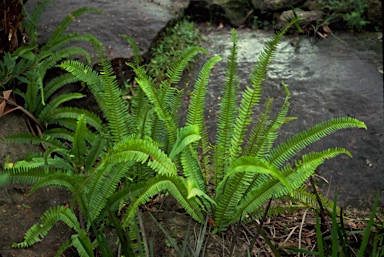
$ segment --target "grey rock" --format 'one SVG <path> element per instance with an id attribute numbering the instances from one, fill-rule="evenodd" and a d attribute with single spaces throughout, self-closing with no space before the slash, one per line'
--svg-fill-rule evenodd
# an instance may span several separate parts
<path id="1" fill-rule="evenodd" d="M 295 10 L 295 12 L 298 18 L 303 18 L 303 20 L 299 21 L 299 23 L 302 27 L 312 23 L 323 18 L 324 14 L 322 11 L 309 11 Z M 292 10 L 283 11 L 279 18 L 278 22 L 274 27 L 274 28 L 279 29 L 285 26 L 288 22 L 294 18 L 294 15 Z"/>
<path id="2" fill-rule="evenodd" d="M 130 0 L 128 4 L 126 0 L 102 1 L 83 0 L 79 1 L 55 0 L 46 10 L 43 14 L 38 24 L 39 42 L 41 45 L 47 42 L 53 31 L 67 15 L 81 7 L 92 7 L 100 10 L 103 14 L 90 13 L 82 15 L 71 24 L 69 28 L 69 32 L 90 33 L 97 37 L 102 43 L 106 49 L 110 59 L 118 58 L 131 58 L 132 52 L 125 39 L 119 36 L 119 34 L 125 34 L 137 41 L 143 53 L 147 51 L 153 41 L 161 30 L 167 25 L 169 21 L 179 16 L 184 9 L 188 6 L 190 0 Z M 35 0 L 29 0 L 26 5 L 27 10 L 30 11 L 36 6 L 39 1 Z M 80 45 L 88 51 L 92 53 L 92 47 L 88 44 Z"/>
<path id="3" fill-rule="evenodd" d="M 295 5 L 303 1 L 301 0 L 252 0 L 252 3 L 255 9 L 256 9 L 264 11 L 286 10 L 291 8 L 291 6 Z"/>
<path id="4" fill-rule="evenodd" d="M 317 0 L 308 0 L 304 2 L 300 7 L 300 8 L 305 9 L 307 9 L 311 11 L 320 10 L 322 10 L 323 5 Z"/>

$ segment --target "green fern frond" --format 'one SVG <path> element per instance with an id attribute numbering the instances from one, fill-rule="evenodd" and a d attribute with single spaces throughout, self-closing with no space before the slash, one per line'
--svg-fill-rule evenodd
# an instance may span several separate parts
<path id="1" fill-rule="evenodd" d="M 258 61 L 254 67 L 250 76 L 250 80 L 251 86 L 246 87 L 244 92 L 242 98 L 235 123 L 234 131 L 231 143 L 231 149 L 230 154 L 231 162 L 235 160 L 239 155 L 242 151 L 242 145 L 247 127 L 250 124 L 252 111 L 255 105 L 259 103 L 262 89 L 262 85 L 266 78 L 267 74 L 267 69 L 275 54 L 277 47 L 278 43 L 280 42 L 282 37 L 289 27 L 298 20 L 294 19 L 274 35 L 275 36 L 268 42 L 267 42 L 259 56 Z"/>
<path id="2" fill-rule="evenodd" d="M 189 146 L 188 148 L 184 150 L 181 154 L 180 160 L 182 166 L 183 174 L 191 183 L 196 184 L 199 189 L 200 190 L 204 192 L 206 191 L 206 184 L 197 156 L 195 156 Z"/>
<path id="3" fill-rule="evenodd" d="M 295 190 L 291 196 L 287 195 L 288 196 L 281 198 L 287 200 L 299 202 L 303 204 L 307 207 L 309 207 L 313 209 L 319 209 L 317 199 L 315 194 L 307 191 L 305 186 L 303 186 Z M 332 211 L 334 204 L 335 203 L 324 196 L 318 193 L 316 193 L 320 199 L 322 205 L 330 211 Z M 340 210 L 337 206 L 337 212 L 341 211 Z"/>
<path id="4" fill-rule="evenodd" d="M 230 157 L 230 149 L 232 133 L 234 128 L 234 124 L 236 112 L 237 94 L 237 90 L 240 84 L 240 81 L 238 77 L 238 72 L 237 49 L 238 39 L 235 28 L 231 30 L 232 36 L 232 44 L 231 53 L 227 63 L 226 72 L 226 78 L 222 95 L 222 99 L 220 103 L 220 110 L 218 118 L 217 135 L 216 143 L 217 147 L 216 148 L 218 152 L 216 153 L 218 157 L 214 167 L 215 168 L 214 175 L 215 186 L 221 181 L 229 165 L 228 155 Z"/>
<path id="5" fill-rule="evenodd" d="M 188 125 L 178 130 L 177 137 L 177 139 L 172 149 L 168 155 L 171 160 L 173 160 L 175 156 L 179 154 L 183 149 L 192 143 L 197 141 L 201 138 L 199 134 L 199 126 L 197 125 Z"/>
<path id="6" fill-rule="evenodd" d="M 43 12 L 44 12 L 48 5 L 52 3 L 54 1 L 50 0 L 42 0 L 44 1 L 40 1 L 30 14 L 27 13 L 24 6 L 23 7 L 23 15 L 27 18 L 23 20 L 23 28 L 27 31 L 29 36 L 29 41 L 33 44 L 37 43 L 36 42 L 37 36 L 36 28 L 37 30 L 37 25 Z"/>
<path id="7" fill-rule="evenodd" d="M 237 173 L 227 179 L 220 182 L 216 189 L 215 201 L 217 202 L 217 206 L 214 212 L 214 217 L 216 229 L 214 230 L 223 231 L 229 224 L 227 222 L 233 218 L 234 212 L 236 207 L 240 201 L 244 197 L 244 193 L 250 185 L 250 183 L 255 174 L 247 172 L 243 172 L 241 173 Z"/>
<path id="8" fill-rule="evenodd" d="M 48 120 L 50 115 L 50 111 L 53 110 L 57 109 L 59 105 L 63 104 L 63 103 L 71 101 L 71 100 L 80 99 L 86 96 L 80 93 L 66 93 L 68 94 L 64 94 L 60 95 L 52 100 L 47 104 L 46 104 L 37 117 L 37 120 L 42 124 L 43 124 Z"/>
<path id="9" fill-rule="evenodd" d="M 76 216 L 72 211 L 72 210 L 63 206 L 56 206 L 49 209 L 45 212 L 41 218 L 41 224 L 36 224 L 26 231 L 24 238 L 24 241 L 20 243 L 14 243 L 11 247 L 20 248 L 24 248 L 32 245 L 37 242 L 42 238 L 44 238 L 55 223 L 59 221 L 63 221 L 66 224 L 71 228 L 78 232 L 80 231 L 80 224 Z"/>
<path id="10" fill-rule="evenodd" d="M 276 116 L 276 118 L 270 122 L 270 125 L 264 129 L 262 138 L 255 138 L 257 146 L 253 153 L 257 158 L 262 158 L 269 153 L 275 141 L 278 136 L 278 131 L 285 122 L 286 116 L 289 110 L 290 102 L 289 104 L 290 93 L 287 87 L 283 81 L 282 84 L 285 90 L 286 96 L 285 100 L 283 105 Z"/>
<path id="11" fill-rule="evenodd" d="M 129 66 L 133 68 L 137 76 L 136 80 L 150 101 L 154 106 L 154 110 L 160 119 L 165 122 L 167 130 L 167 136 L 168 134 L 170 144 L 173 144 L 177 138 L 175 136 L 177 132 L 177 125 L 173 118 L 173 116 L 170 112 L 166 107 L 163 100 L 161 100 L 158 89 L 156 89 L 151 80 L 146 74 L 145 70 L 141 67 L 136 68 L 133 66 Z"/>
<path id="12" fill-rule="evenodd" d="M 134 111 L 136 112 L 132 117 L 132 122 L 136 124 L 133 130 L 138 139 L 143 139 L 146 137 L 150 137 L 152 133 L 152 130 L 154 122 L 154 112 L 149 103 L 147 101 L 147 104 L 140 107 L 142 108 L 139 109 Z M 131 127 L 133 126 L 132 124 Z"/>
<path id="13" fill-rule="evenodd" d="M 34 184 L 38 182 L 38 181 L 46 176 L 46 171 L 40 167 L 36 168 L 37 167 L 22 167 L 14 168 L 14 167 L 9 169 L 5 169 L 6 172 L 8 172 L 8 176 L 6 178 L 5 184 Z"/>
<path id="14" fill-rule="evenodd" d="M 85 164 L 85 155 L 87 151 L 88 150 L 86 146 L 85 135 L 85 131 L 87 130 L 86 125 L 86 121 L 83 115 L 78 118 L 77 125 L 74 136 L 74 140 L 72 142 L 71 155 L 73 156 L 72 158 L 72 162 L 73 162 L 75 166 L 84 166 Z"/>
<path id="15" fill-rule="evenodd" d="M 31 113 L 34 113 L 36 108 L 37 108 L 37 104 L 40 100 L 38 95 L 40 90 L 42 87 L 42 79 L 37 77 L 33 77 L 30 82 L 27 86 L 27 88 L 24 94 L 24 101 L 25 99 L 24 108 L 27 110 Z M 39 72 L 36 73 L 39 74 Z"/>
<path id="16" fill-rule="evenodd" d="M 50 49 L 46 51 L 41 51 L 38 56 L 39 63 L 37 65 L 35 69 L 38 69 L 40 76 L 44 77 L 47 70 L 54 67 L 59 62 L 64 59 L 66 59 L 72 56 L 78 55 L 82 55 L 86 58 L 89 63 L 90 61 L 90 56 L 87 51 L 79 47 L 64 47 L 66 48 L 52 50 Z M 79 36 L 78 37 L 77 33 L 73 33 L 74 35 L 70 34 L 66 35 L 60 43 L 63 45 L 67 44 L 72 41 L 76 41 L 86 40 Z"/>
<path id="17" fill-rule="evenodd" d="M 68 149 L 68 146 L 57 140 L 52 138 L 42 138 L 34 135 L 30 133 L 18 133 L 20 134 L 11 135 L 6 137 L 6 140 L 11 142 L 29 144 L 34 144 L 36 145 L 43 144 L 48 147 L 67 149 Z"/>
<path id="18" fill-rule="evenodd" d="M 64 139 L 70 142 L 74 141 L 73 140 L 73 135 L 77 125 L 77 120 L 75 119 L 70 118 L 72 119 L 61 118 L 56 120 L 51 123 L 51 125 L 58 125 L 64 128 L 57 128 L 45 130 L 43 134 L 44 134 L 46 138 L 51 138 Z M 95 132 L 91 132 L 88 128 L 85 132 L 85 138 L 88 143 L 91 144 L 95 141 L 96 135 L 99 135 Z M 65 133 L 67 133 L 67 135 L 61 135 Z"/>
<path id="19" fill-rule="evenodd" d="M 261 159 L 256 158 L 251 156 L 242 156 L 233 163 L 229 169 L 228 173 L 226 175 L 223 180 L 224 181 L 228 178 L 233 176 L 237 173 L 242 172 L 247 172 L 261 174 L 267 174 L 279 180 L 283 184 L 292 192 L 291 186 L 285 178 L 277 168 Z"/>
<path id="20" fill-rule="evenodd" d="M 79 79 L 74 76 L 74 75 L 70 73 L 66 73 L 56 77 L 48 82 L 44 87 L 44 93 L 45 101 L 47 101 L 51 95 L 58 91 L 61 88 L 71 83 L 74 83 L 79 81 Z"/>
<path id="21" fill-rule="evenodd" d="M 97 102 L 100 107 L 104 106 L 104 102 L 102 98 L 102 91 L 103 89 L 102 80 L 98 73 L 90 67 L 76 60 L 67 60 L 62 62 L 57 66 L 69 72 L 75 76 L 78 80 L 83 81 L 88 85 Z"/>
<path id="22" fill-rule="evenodd" d="M 301 160 L 296 162 L 294 169 L 289 168 L 290 166 L 288 165 L 284 168 L 289 170 L 283 170 L 284 175 L 293 188 L 299 188 L 314 172 L 317 168 L 327 160 L 335 157 L 341 154 L 344 154 L 352 158 L 352 156 L 346 149 L 342 148 L 332 148 L 319 152 L 311 152 L 307 154 L 303 155 Z M 281 188 L 281 190 L 278 190 L 275 196 L 277 198 L 289 194 L 285 188 Z"/>
<path id="23" fill-rule="evenodd" d="M 200 52 L 202 52 L 206 54 L 208 54 L 207 50 L 201 47 L 194 46 L 186 49 L 181 55 L 169 68 L 166 75 L 169 79 L 170 84 L 174 84 L 178 83 L 185 68 L 188 64 L 189 61 L 196 55 Z"/>
<path id="24" fill-rule="evenodd" d="M 73 137 L 74 133 L 64 128 L 51 128 L 53 129 L 48 129 L 44 131 L 44 134 L 46 137 L 53 138 L 61 140 L 65 140 L 71 142 L 73 141 Z"/>
<path id="25" fill-rule="evenodd" d="M 214 56 L 207 61 L 204 65 L 200 72 L 197 80 L 195 83 L 194 88 L 188 109 L 187 119 L 186 125 L 192 125 L 197 124 L 200 131 L 202 129 L 202 125 L 204 118 L 204 111 L 205 99 L 207 90 L 206 87 L 209 82 L 209 78 L 212 69 L 217 62 L 221 60 L 221 56 Z"/>
<path id="26" fill-rule="evenodd" d="M 103 136 L 102 135 L 98 135 L 92 143 L 92 145 L 88 152 L 88 153 L 85 160 L 85 169 L 86 175 L 96 163 L 99 157 L 100 158 L 102 153 L 106 148 L 107 139 Z"/>
<path id="27" fill-rule="evenodd" d="M 128 136 L 130 132 L 127 122 L 129 116 L 127 103 L 123 102 L 122 93 L 118 85 L 116 78 L 113 74 L 113 69 L 110 62 L 105 57 L 101 57 L 100 63 L 102 70 L 101 76 L 102 80 L 103 88 L 103 97 L 105 105 L 104 108 L 102 106 L 103 113 L 105 117 L 108 121 L 108 127 L 112 135 L 113 142 L 117 142 Z"/>
<path id="28" fill-rule="evenodd" d="M 42 178 L 33 186 L 29 192 L 29 194 L 31 194 L 40 188 L 50 186 L 62 188 L 64 188 L 68 190 L 73 193 L 74 193 L 75 189 L 75 184 L 79 184 L 85 181 L 85 178 L 81 176 L 73 176 L 73 173 L 69 172 L 61 172 L 56 170 L 53 174 L 47 175 L 43 178 Z"/>
<path id="29" fill-rule="evenodd" d="M 155 171 L 160 174 L 169 175 L 177 175 L 177 170 L 175 165 L 164 152 L 159 149 L 157 145 L 153 142 L 148 140 L 137 140 L 129 138 L 123 141 L 116 144 L 105 159 L 106 162 L 111 163 L 117 163 L 122 162 L 133 161 L 141 163 L 145 163 Z"/>
<path id="30" fill-rule="evenodd" d="M 319 123 L 311 128 L 310 128 L 295 135 L 285 141 L 272 149 L 269 156 L 266 159 L 277 167 L 281 167 L 285 162 L 289 160 L 299 152 L 304 149 L 311 144 L 341 129 L 350 128 L 354 127 L 367 129 L 366 125 L 362 122 L 354 118 L 346 117 L 339 118 L 335 118 Z"/>
<path id="31" fill-rule="evenodd" d="M 81 115 L 85 115 L 84 116 L 87 121 L 88 125 L 92 126 L 93 127 L 97 130 L 102 132 L 104 129 L 101 119 L 96 115 L 91 112 L 84 109 L 79 108 L 75 107 L 61 107 L 50 111 L 49 114 L 50 115 L 46 117 L 46 123 L 51 124 L 61 124 L 58 122 L 62 119 L 70 119 L 77 120 Z"/>
<path id="32" fill-rule="evenodd" d="M 72 244 L 76 249 L 79 254 L 80 257 L 94 257 L 94 255 L 93 251 L 94 247 L 89 237 L 87 232 L 81 229 L 77 234 L 71 236 L 72 242 Z"/>
<path id="33" fill-rule="evenodd" d="M 140 55 L 140 50 L 136 42 L 130 37 L 124 34 L 120 34 L 119 36 L 125 38 L 132 49 L 134 61 L 134 65 L 139 66 L 142 60 L 141 53 Z"/>
<path id="34" fill-rule="evenodd" d="M 108 165 L 112 167 L 107 167 L 103 170 L 104 166 L 98 166 L 101 167 L 91 174 L 89 187 L 90 187 L 88 194 L 89 204 L 88 202 L 89 214 L 89 218 L 91 222 L 97 218 L 101 211 L 106 205 L 108 199 L 115 191 L 118 185 L 122 178 L 126 175 L 128 171 L 130 166 L 132 166 L 133 162 L 126 162 L 124 163 L 120 163 L 116 165 Z"/>
<path id="35" fill-rule="evenodd" d="M 55 169 L 61 169 L 71 171 L 75 171 L 74 169 L 68 162 L 61 158 L 57 156 L 53 158 L 34 157 L 31 161 L 29 161 L 23 160 L 19 161 L 14 164 L 14 168 L 36 168 L 40 167 L 43 168 L 43 167 L 47 168 L 49 167 Z M 57 153 L 58 152 L 62 153 L 66 151 L 65 149 L 59 149 L 62 151 L 59 151 L 55 149 Z"/>
<path id="36" fill-rule="evenodd" d="M 82 35 L 76 32 L 65 34 L 62 35 L 54 41 L 50 41 L 42 47 L 40 54 L 38 56 L 40 60 L 51 57 L 50 64 L 52 64 L 54 60 L 56 63 L 60 60 L 68 56 L 61 48 L 66 45 L 72 42 L 80 41 L 87 42 L 91 43 L 95 48 L 101 46 L 101 44 L 96 37 L 90 34 L 85 33 Z M 60 53 L 59 55 L 55 56 L 52 52 L 56 53 Z M 85 56 L 89 61 L 89 55 L 85 54 Z M 78 53 L 74 49 L 74 54 Z M 82 55 L 84 52 L 80 50 Z M 69 56 L 71 55 L 73 54 L 69 54 Z"/>
<path id="37" fill-rule="evenodd" d="M 323 163 L 325 159 L 332 158 L 340 154 L 345 154 L 349 155 L 349 152 L 341 148 L 334 148 L 319 152 L 314 152 L 304 155 L 301 163 L 297 162 L 297 166 L 294 170 L 288 165 L 285 166 L 282 172 L 286 179 L 293 189 L 299 188 L 314 172 L 317 167 Z M 239 219 L 243 215 L 251 213 L 257 209 L 267 200 L 272 197 L 277 199 L 290 193 L 287 188 L 279 181 L 275 179 L 267 179 L 264 183 L 256 187 L 247 193 L 236 209 L 236 213 L 233 217 L 233 220 Z"/>
<path id="38" fill-rule="evenodd" d="M 256 126 L 253 127 L 251 131 L 245 147 L 244 150 L 243 154 L 245 155 L 256 156 L 260 157 L 260 155 L 262 156 L 262 154 L 261 154 L 257 154 L 260 152 L 262 144 L 258 143 L 260 142 L 264 142 L 266 137 L 268 136 L 267 130 L 271 128 L 271 121 L 269 118 L 271 114 L 272 108 L 273 98 L 268 98 L 265 103 L 265 112 L 260 112 Z M 262 150 L 263 155 L 264 154 L 268 152 Z"/>
<path id="39" fill-rule="evenodd" d="M 198 204 L 194 198 L 188 199 L 188 191 L 183 179 L 177 176 L 163 176 L 159 175 L 152 179 L 147 182 L 147 187 L 143 190 L 141 195 L 132 202 L 130 204 L 127 211 L 125 213 L 123 218 L 123 222 L 125 226 L 131 222 L 134 217 L 136 213 L 137 208 L 141 205 L 146 203 L 153 196 L 160 192 L 165 190 L 172 194 L 185 210 L 193 218 L 199 222 L 204 223 L 204 219 Z"/>
<path id="40" fill-rule="evenodd" d="M 207 128 L 205 123 L 203 123 L 203 127 L 201 133 L 201 145 L 201 154 L 200 152 L 201 160 L 201 167 L 205 183 L 207 186 L 209 182 L 210 181 L 213 174 L 212 171 L 212 152 L 211 154 L 212 147 L 209 141 Z"/>
<path id="41" fill-rule="evenodd" d="M 76 10 L 70 14 L 65 18 L 62 20 L 61 25 L 56 28 L 52 34 L 48 42 L 53 42 L 61 37 L 68 27 L 75 19 L 81 15 L 86 13 L 95 12 L 101 14 L 100 10 L 94 8 L 84 7 Z"/>

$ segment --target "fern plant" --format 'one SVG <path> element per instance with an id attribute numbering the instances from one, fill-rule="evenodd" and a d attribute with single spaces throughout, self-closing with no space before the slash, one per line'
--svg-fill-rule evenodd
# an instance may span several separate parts
<path id="1" fill-rule="evenodd" d="M 233 29 L 232 33 L 233 45 L 227 67 L 226 80 L 221 99 L 216 139 L 215 143 L 209 143 L 203 113 L 207 86 L 209 79 L 210 71 L 221 58 L 215 55 L 205 63 L 194 86 L 185 126 L 179 129 L 174 115 L 175 109 L 167 99 L 179 93 L 170 85 L 177 83 L 187 62 L 196 51 L 206 51 L 200 48 L 192 48 L 186 51 L 182 57 L 173 64 L 167 73 L 168 79 L 155 86 L 142 67 L 129 63 L 136 73 L 136 80 L 154 109 L 156 121 L 161 121 L 165 130 L 166 143 L 156 148 L 144 141 L 133 138 L 129 138 L 114 147 L 107 159 L 120 162 L 135 161 L 145 163 L 156 171 L 156 177 L 128 189 L 117 192 L 110 200 L 111 206 L 115 206 L 122 202 L 134 197 L 124 215 L 123 222 L 128 226 L 135 215 L 137 207 L 147 202 L 153 196 L 163 191 L 169 191 L 192 217 L 203 224 L 205 213 L 210 216 L 214 224 L 214 232 L 225 231 L 229 225 L 239 221 L 246 222 L 250 216 L 258 218 L 267 199 L 285 197 L 311 205 L 316 205 L 315 196 L 303 190 L 303 184 L 324 161 L 342 154 L 352 156 L 345 148 L 332 148 L 317 152 L 312 152 L 296 157 L 306 147 L 338 130 L 351 127 L 366 128 L 365 123 L 353 118 L 334 118 L 316 125 L 299 133 L 277 145 L 273 145 L 281 127 L 293 118 L 288 117 L 290 91 L 283 82 L 286 95 L 285 101 L 275 117 L 271 117 L 272 99 L 268 99 L 265 105 L 265 111 L 260 113 L 256 125 L 251 125 L 254 107 L 259 104 L 268 66 L 275 54 L 277 45 L 288 27 L 298 20 L 293 20 L 268 42 L 250 76 L 250 84 L 244 91 L 239 106 L 236 97 L 238 92 L 239 80 L 237 74 L 237 35 Z M 133 147 L 138 144 L 142 147 Z M 329 208 L 331 203 L 327 201 Z"/>
<path id="2" fill-rule="evenodd" d="M 42 157 L 16 163 L 5 179 L 9 182 L 34 182 L 32 191 L 43 186 L 57 186 L 66 188 L 72 192 L 71 210 L 79 208 L 85 223 L 79 231 L 75 217 L 62 207 L 53 208 L 43 216 L 42 223 L 27 231 L 24 242 L 15 244 L 16 247 L 25 247 L 34 243 L 48 231 L 56 221 L 62 220 L 77 232 L 70 241 L 64 245 L 61 250 L 72 245 L 79 250 L 80 256 L 93 256 L 94 248 L 103 244 L 102 226 L 117 210 L 123 213 L 122 225 L 131 235 L 136 233 L 134 221 L 138 206 L 147 202 L 153 196 L 163 191 L 169 191 L 192 217 L 203 224 L 208 214 L 214 226 L 214 232 L 224 232 L 230 224 L 240 221 L 247 222 L 247 217 L 259 218 L 265 200 L 286 197 L 310 204 L 314 201 L 310 194 L 303 190 L 302 184 L 325 160 L 341 154 L 351 155 L 346 149 L 332 148 L 324 151 L 307 153 L 295 159 L 297 154 L 309 145 L 338 130 L 351 127 L 366 128 L 364 123 L 353 118 L 336 118 L 316 125 L 275 146 L 274 142 L 282 125 L 291 120 L 287 115 L 289 106 L 289 89 L 283 84 L 287 98 L 275 117 L 271 117 L 272 99 L 267 100 L 264 112 L 260 113 L 258 121 L 248 133 L 254 108 L 261 100 L 262 84 L 266 77 L 267 68 L 273 57 L 278 43 L 286 30 L 296 21 L 294 20 L 276 34 L 263 51 L 251 75 L 251 84 L 244 92 L 239 105 L 236 100 L 239 82 L 237 75 L 237 34 L 232 30 L 233 46 L 227 69 L 226 82 L 223 90 L 216 143 L 209 142 L 203 115 L 206 91 L 211 69 L 221 58 L 217 56 L 210 58 L 203 67 L 195 84 L 185 126 L 178 128 L 177 112 L 180 105 L 182 92 L 171 85 L 179 83 L 183 71 L 190 60 L 200 52 L 207 53 L 205 49 L 198 47 L 188 48 L 167 71 L 167 79 L 156 85 L 140 65 L 140 57 L 136 55 L 133 63 L 129 63 L 136 73 L 136 80 L 140 87 L 128 104 L 123 101 L 109 62 L 102 56 L 100 63 L 103 70 L 99 73 L 79 61 L 64 61 L 59 66 L 87 84 L 101 108 L 106 122 L 100 125 L 99 129 L 90 130 L 84 123 L 89 120 L 84 116 L 78 117 L 77 124 L 63 128 L 73 133 L 46 134 L 42 137 L 31 136 L 23 138 L 10 137 L 9 140 L 28 142 L 42 141 L 50 148 Z M 93 232 L 101 231 L 95 240 L 89 236 L 92 227 Z M 134 53 L 140 52 L 132 40 L 127 41 L 134 47 Z M 125 255 L 129 256 L 131 252 L 129 246 Z"/>
<path id="3" fill-rule="evenodd" d="M 79 93 L 72 93 L 62 94 L 55 97 L 54 94 L 65 85 L 79 81 L 77 78 L 70 74 L 64 74 L 55 78 L 48 82 L 43 81 L 47 71 L 55 66 L 61 61 L 68 58 L 79 55 L 83 55 L 90 64 L 90 56 L 88 52 L 82 48 L 73 46 L 67 46 L 68 43 L 75 41 L 83 41 L 91 43 L 94 47 L 100 47 L 100 42 L 93 36 L 89 34 L 81 35 L 77 33 L 64 33 L 68 27 L 76 17 L 89 12 L 100 12 L 96 9 L 92 8 L 81 8 L 68 15 L 54 31 L 46 44 L 39 48 L 37 42 L 37 38 L 36 25 L 45 8 L 53 1 L 49 0 L 45 0 L 34 9 L 30 15 L 27 14 L 23 15 L 29 18 L 24 21 L 24 27 L 30 36 L 28 45 L 19 48 L 11 54 L 5 52 L 4 59 L 0 64 L 0 84 L 3 89 L 11 90 L 22 98 L 23 104 L 24 113 L 27 113 L 29 117 L 34 117 L 33 121 L 36 123 L 36 132 L 40 132 L 48 125 L 61 123 L 62 120 L 73 119 L 75 123 L 77 118 L 84 113 L 87 117 L 88 122 L 91 123 L 95 121 L 94 115 L 78 108 L 58 107 L 64 103 L 84 97 L 84 95 Z M 8 105 L 15 106 L 15 103 L 3 98 L 2 100 Z"/>
<path id="4" fill-rule="evenodd" d="M 34 184 L 30 193 L 41 187 L 50 186 L 65 188 L 72 193 L 70 208 L 63 206 L 58 206 L 48 209 L 41 218 L 41 224 L 34 225 L 26 232 L 23 243 L 14 243 L 13 247 L 27 247 L 35 243 L 45 236 L 56 222 L 62 221 L 74 230 L 75 234 L 59 250 L 57 257 L 69 247 L 75 247 L 81 256 L 93 256 L 96 246 L 106 256 L 111 256 L 102 231 L 105 224 L 111 222 L 118 228 L 114 214 L 107 204 L 108 199 L 117 189 L 119 185 L 128 185 L 133 173 L 131 167 L 135 162 L 120 163 L 111 161 L 104 161 L 108 156 L 109 148 L 129 137 L 135 137 L 130 132 L 129 122 L 132 118 L 128 111 L 128 105 L 124 102 L 111 66 L 105 57 L 101 57 L 100 63 L 102 70 L 100 74 L 78 61 L 65 61 L 59 66 L 68 70 L 77 78 L 85 81 L 89 86 L 103 113 L 105 122 L 98 118 L 88 122 L 87 116 L 83 114 L 79 116 L 74 124 L 69 120 L 65 121 L 67 126 L 63 127 L 47 129 L 39 137 L 31 133 L 8 136 L 7 141 L 23 143 L 43 144 L 46 150 L 41 156 L 35 155 L 13 164 L 11 168 L 6 169 L 7 175 L 2 177 L 8 183 L 25 183 Z M 133 253 L 128 244 L 124 248 L 125 256 L 132 256 Z M 78 208 L 81 212 L 80 216 L 75 215 Z M 124 243 L 122 236 L 119 242 Z M 125 181 L 128 183 L 120 184 Z"/>

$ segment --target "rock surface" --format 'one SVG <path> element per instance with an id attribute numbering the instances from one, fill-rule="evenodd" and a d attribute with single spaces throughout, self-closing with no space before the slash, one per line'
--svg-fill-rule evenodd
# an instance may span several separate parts
<path id="1" fill-rule="evenodd" d="M 159 32 L 173 19 L 177 18 L 181 13 L 189 4 L 189 0 L 130 0 L 127 4 L 126 0 L 100 1 L 85 0 L 79 1 L 55 0 L 53 4 L 49 6 L 43 14 L 38 25 L 39 43 L 43 44 L 48 40 L 54 30 L 67 15 L 76 10 L 82 7 L 92 7 L 100 10 L 103 14 L 92 13 L 88 13 L 81 16 L 70 25 L 69 31 L 74 32 L 89 33 L 97 37 L 102 43 L 107 50 L 107 53 L 111 59 L 118 57 L 121 58 L 130 58 L 132 53 L 125 39 L 119 36 L 121 34 L 126 34 L 135 40 L 140 45 L 142 53 L 146 53 Z M 29 12 L 40 2 L 36 0 L 28 0 L 26 7 Z M 82 45 L 87 51 L 92 52 L 91 45 Z"/>

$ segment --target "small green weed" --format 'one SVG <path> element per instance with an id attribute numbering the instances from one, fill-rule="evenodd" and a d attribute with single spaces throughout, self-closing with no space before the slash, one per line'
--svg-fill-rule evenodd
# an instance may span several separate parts
<path id="1" fill-rule="evenodd" d="M 335 0 L 318 0 L 319 3 L 323 5 L 323 9 L 328 10 L 330 16 L 334 17 L 335 15 L 341 17 L 347 24 L 350 29 L 357 30 L 361 30 L 370 22 L 366 20 L 366 12 L 368 5 L 371 0 L 341 0 L 343 1 Z"/>
<path id="2" fill-rule="evenodd" d="M 182 19 L 176 23 L 173 27 L 168 27 L 165 31 L 162 37 L 158 42 L 156 46 L 151 49 L 150 60 L 146 68 L 150 76 L 160 81 L 164 80 L 167 69 L 180 55 L 185 49 L 192 46 L 196 46 L 201 40 L 199 30 L 195 28 L 194 24 L 186 19 Z"/>

